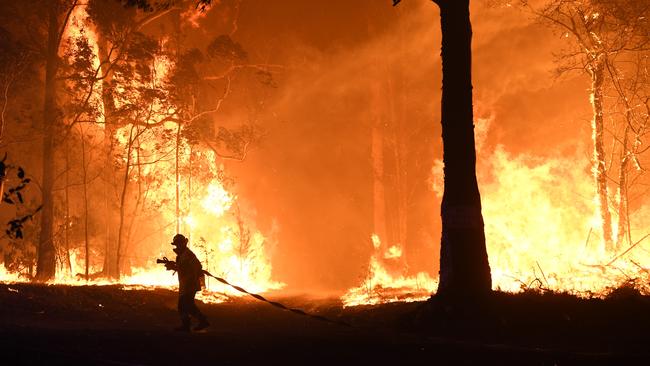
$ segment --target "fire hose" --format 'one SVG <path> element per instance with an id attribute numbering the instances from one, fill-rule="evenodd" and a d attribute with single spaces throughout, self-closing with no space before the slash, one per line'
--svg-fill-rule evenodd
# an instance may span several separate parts
<path id="1" fill-rule="evenodd" d="M 248 295 L 258 300 L 269 304 L 280 309 L 321 321 L 347 327 L 352 327 L 349 323 L 343 321 L 331 319 L 323 316 L 308 313 L 300 309 L 290 307 L 278 302 L 269 300 L 258 294 L 252 293 L 241 287 L 230 283 L 226 279 L 219 277 L 213 275 L 206 270 L 202 270 L 203 274 L 212 278 L 240 292 Z M 175 262 L 163 257 L 163 259 L 157 259 L 157 263 L 162 263 L 166 265 L 172 262 L 175 266 Z"/>

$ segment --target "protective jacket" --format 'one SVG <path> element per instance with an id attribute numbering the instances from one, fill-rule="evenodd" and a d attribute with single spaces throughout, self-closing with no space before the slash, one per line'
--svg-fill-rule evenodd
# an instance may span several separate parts
<path id="1" fill-rule="evenodd" d="M 189 248 L 185 247 L 186 248 L 178 248 L 176 260 L 177 270 L 179 282 L 179 293 L 183 294 L 186 293 L 193 293 L 201 290 L 203 279 L 202 265 L 195 255 Z"/>

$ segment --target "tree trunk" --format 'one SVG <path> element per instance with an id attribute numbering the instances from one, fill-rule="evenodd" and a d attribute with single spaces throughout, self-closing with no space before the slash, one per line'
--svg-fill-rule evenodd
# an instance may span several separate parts
<path id="1" fill-rule="evenodd" d="M 604 124 L 603 101 L 604 64 L 603 55 L 598 55 L 594 57 L 594 64 L 591 69 L 590 73 L 592 80 L 592 99 L 593 119 L 592 126 L 594 150 L 593 170 L 597 193 L 597 203 L 602 226 L 603 242 L 605 246 L 605 251 L 612 251 L 614 246 L 613 241 L 611 217 L 608 205 L 609 204 L 606 172 L 604 140 Z"/>
<path id="2" fill-rule="evenodd" d="M 392 82 L 389 77 L 386 83 L 386 92 L 388 96 L 387 109 L 387 121 L 383 130 L 383 146 L 382 154 L 384 175 L 383 173 L 383 180 L 385 196 L 385 208 L 386 236 L 384 244 L 390 246 L 400 242 L 400 225 L 399 225 L 401 214 L 399 204 L 399 175 L 398 168 L 399 164 L 398 145 L 398 135 L 395 133 L 397 122 L 396 120 L 394 94 Z"/>
<path id="3" fill-rule="evenodd" d="M 89 212 L 88 206 L 87 177 L 86 152 L 85 135 L 82 127 L 80 127 L 81 146 L 82 152 L 82 170 L 83 186 L 82 184 L 83 192 L 84 216 L 84 238 L 85 260 L 85 279 L 88 280 L 89 278 L 89 262 L 90 258 L 89 247 L 89 222 L 88 218 Z"/>
<path id="4" fill-rule="evenodd" d="M 177 127 L 176 139 L 175 160 L 175 206 L 176 228 L 176 234 L 180 234 L 180 224 L 181 220 L 180 213 L 180 185 L 181 185 L 179 168 L 179 153 L 181 133 L 181 124 L 179 123 Z"/>
<path id="5" fill-rule="evenodd" d="M 126 197 L 128 190 L 129 177 L 131 160 L 131 150 L 133 142 L 133 128 L 132 126 L 128 142 L 127 153 L 127 157 L 122 188 L 120 195 L 119 210 L 119 219 L 117 241 L 117 253 L 114 265 L 116 268 L 117 274 L 116 278 L 120 278 L 120 262 L 122 253 L 121 252 L 123 245 L 124 228 L 125 224 L 125 211 Z"/>
<path id="6" fill-rule="evenodd" d="M 384 145 L 383 141 L 384 137 L 384 129 L 382 115 L 379 111 L 381 110 L 382 102 L 380 96 L 380 87 L 379 83 L 375 83 L 372 88 L 371 93 L 372 96 L 370 117 L 372 126 L 371 133 L 371 153 L 373 186 L 373 232 L 379 237 L 381 241 L 386 242 L 387 238 L 386 219 L 386 205 L 384 175 Z"/>
<path id="7" fill-rule="evenodd" d="M 437 0 L 441 13 L 443 78 L 441 115 L 442 121 L 444 175 L 444 192 L 441 205 L 442 231 L 438 296 L 445 298 L 458 299 L 484 295 L 491 291 L 491 276 L 486 247 L 480 197 L 475 170 L 476 160 L 473 119 L 471 72 L 471 43 L 472 33 L 469 15 L 469 0 Z"/>
<path id="8" fill-rule="evenodd" d="M 187 212 L 187 216 L 191 218 L 192 210 L 192 182 L 193 160 L 193 148 L 192 144 L 189 144 L 190 153 L 189 156 L 188 177 Z M 187 238 L 191 243 L 192 237 L 192 228 L 190 225 L 187 230 Z M 206 260 L 206 266 L 207 264 L 207 258 Z"/>
<path id="9" fill-rule="evenodd" d="M 133 143 L 137 142 L 137 146 L 134 150 L 136 155 L 136 160 L 135 165 L 137 168 L 137 190 L 136 197 L 133 204 L 133 210 L 127 226 L 126 233 L 123 240 L 124 245 L 121 248 L 120 253 L 129 253 L 129 245 L 133 236 L 135 224 L 138 218 L 138 209 L 145 204 L 143 196 L 146 195 L 147 191 L 143 192 L 142 185 L 142 164 L 140 152 L 141 148 L 140 141 L 138 140 Z M 120 274 L 132 275 L 130 257 L 124 254 L 122 254 L 121 258 L 124 258 L 120 266 L 121 270 Z M 125 266 L 125 260 L 127 265 Z"/>
<path id="10" fill-rule="evenodd" d="M 622 145 L 621 156 L 619 168 L 619 181 L 618 194 L 619 198 L 618 213 L 618 225 L 616 245 L 615 250 L 621 248 L 627 235 L 629 235 L 628 230 L 628 218 L 627 175 L 627 169 L 629 160 L 628 153 L 629 124 L 625 127 Z M 628 124 L 629 122 L 629 112 L 628 110 Z"/>
<path id="11" fill-rule="evenodd" d="M 109 70 L 111 63 L 108 52 L 110 48 L 108 40 L 99 32 L 98 45 L 98 56 L 103 66 L 101 72 L 104 77 L 102 81 L 102 101 L 104 113 L 104 131 L 103 150 L 105 158 L 104 170 L 102 172 L 104 184 L 104 193 L 106 216 L 106 239 L 104 263 L 102 272 L 104 276 L 115 279 L 119 277 L 117 266 L 117 245 L 116 236 L 112 219 L 116 216 L 113 203 L 114 199 L 111 194 L 114 175 L 113 152 L 113 138 L 116 128 L 116 124 L 114 120 L 113 121 L 115 108 L 112 94 L 113 90 L 112 83 L 112 71 Z"/>
<path id="12" fill-rule="evenodd" d="M 406 137 L 404 131 L 403 102 L 399 96 L 402 89 L 396 89 L 393 78 L 389 76 L 381 83 L 377 82 L 372 88 L 371 113 L 372 134 L 371 139 L 371 154 L 373 173 L 373 187 L 374 233 L 378 235 L 382 246 L 377 253 L 381 253 L 377 257 L 385 269 L 393 275 L 405 275 L 408 268 L 403 251 L 405 246 L 407 221 L 405 187 L 407 179 L 405 168 Z M 402 254 L 398 257 L 384 258 L 383 252 L 392 246 L 396 246 L 402 249 Z M 388 75 L 392 70 L 388 65 L 382 65 Z"/>
<path id="13" fill-rule="evenodd" d="M 65 143 L 65 187 L 64 191 L 65 209 L 64 239 L 65 253 L 65 264 L 70 275 L 73 275 L 73 272 L 70 255 L 69 234 L 69 230 L 71 222 L 70 219 L 70 206 L 69 193 L 70 187 L 69 172 L 70 168 L 69 145 L 69 141 L 70 137 L 67 137 Z"/>
<path id="14" fill-rule="evenodd" d="M 52 279 L 55 275 L 56 267 L 56 258 L 53 240 L 53 212 L 54 208 L 53 201 L 54 171 L 54 136 L 57 130 L 58 116 L 56 101 L 56 75 L 58 67 L 58 38 L 59 26 L 58 21 L 59 1 L 52 1 L 50 5 L 45 81 L 44 110 L 42 147 L 43 151 L 42 168 L 42 200 L 41 223 L 38 247 L 38 254 L 36 280 L 45 281 Z"/>

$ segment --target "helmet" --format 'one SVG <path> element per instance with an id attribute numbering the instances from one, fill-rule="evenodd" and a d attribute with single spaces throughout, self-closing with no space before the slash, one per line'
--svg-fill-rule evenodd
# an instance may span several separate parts
<path id="1" fill-rule="evenodd" d="M 184 235 L 180 234 L 176 234 L 173 239 L 172 243 L 170 243 L 174 246 L 180 247 L 184 247 L 187 246 L 188 242 L 188 240 Z"/>

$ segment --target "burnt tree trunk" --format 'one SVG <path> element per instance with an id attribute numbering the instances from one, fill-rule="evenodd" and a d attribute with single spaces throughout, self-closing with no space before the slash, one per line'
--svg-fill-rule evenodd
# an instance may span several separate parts
<path id="1" fill-rule="evenodd" d="M 38 246 L 36 279 L 40 281 L 47 281 L 54 277 L 56 269 L 56 257 L 53 239 L 53 214 L 54 158 L 55 147 L 54 138 L 58 121 L 58 112 L 56 102 L 56 75 L 58 67 L 59 26 L 58 22 L 59 2 L 53 0 L 50 4 L 49 16 L 44 98 L 42 152 L 42 180 L 41 184 L 42 194 L 42 204 L 40 232 Z"/>
<path id="2" fill-rule="evenodd" d="M 438 297 L 457 299 L 485 295 L 491 291 L 491 276 L 487 253 L 479 190 L 475 172 L 476 159 L 473 117 L 471 71 L 471 43 L 472 33 L 469 12 L 469 0 L 434 0 L 440 8 L 442 32 L 442 61 L 443 77 L 441 114 L 442 125 L 444 174 L 444 192 L 441 205 L 442 231 L 440 262 L 440 281 L 438 289 Z"/>
<path id="3" fill-rule="evenodd" d="M 597 194 L 597 201 L 605 250 L 608 251 L 613 251 L 613 240 L 611 216 L 609 209 L 609 205 L 607 181 L 607 170 L 605 161 L 604 124 L 603 97 L 603 89 L 605 65 L 603 60 L 604 55 L 597 55 L 593 57 L 593 64 L 590 70 L 590 74 L 592 81 L 591 99 L 593 112 L 592 130 L 593 136 L 594 151 L 593 162 L 594 166 L 593 170 Z"/>

